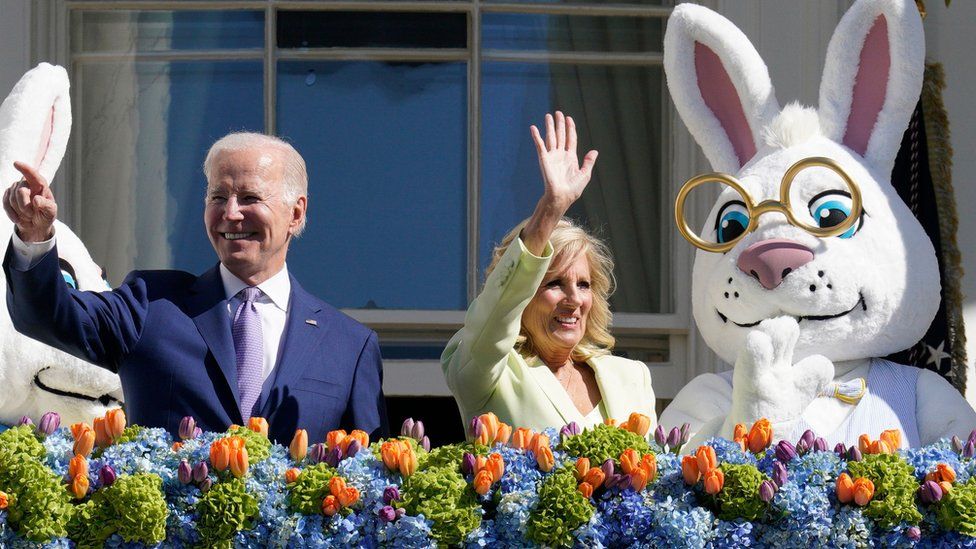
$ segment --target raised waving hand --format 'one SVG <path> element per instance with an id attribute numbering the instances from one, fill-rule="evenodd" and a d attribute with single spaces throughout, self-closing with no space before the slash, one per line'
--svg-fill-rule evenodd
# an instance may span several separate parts
<path id="1" fill-rule="evenodd" d="M 18 234 L 24 242 L 38 242 L 46 240 L 53 236 L 53 225 L 57 215 L 57 205 L 47 181 L 36 169 L 23 162 L 15 162 L 14 166 L 25 178 L 13 184 L 5 191 L 3 199 L 3 207 L 9 219 L 16 225 Z"/>

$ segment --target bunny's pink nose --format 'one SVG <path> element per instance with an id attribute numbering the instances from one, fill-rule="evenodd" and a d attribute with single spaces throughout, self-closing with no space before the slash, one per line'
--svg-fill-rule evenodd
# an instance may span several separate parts
<path id="1" fill-rule="evenodd" d="M 812 250 L 794 241 L 783 239 L 770 239 L 751 244 L 739 257 L 737 263 L 738 268 L 743 272 L 754 277 L 767 289 L 774 289 L 793 271 L 811 261 L 814 257 Z"/>

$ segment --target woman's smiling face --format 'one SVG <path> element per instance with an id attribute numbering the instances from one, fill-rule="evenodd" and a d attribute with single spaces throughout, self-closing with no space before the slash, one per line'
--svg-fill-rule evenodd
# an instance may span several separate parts
<path id="1" fill-rule="evenodd" d="M 591 287 L 590 267 L 585 253 L 578 253 L 575 258 L 560 261 L 555 267 L 549 271 L 522 315 L 522 326 L 543 359 L 550 356 L 561 356 L 572 352 L 582 339 L 586 331 L 587 318 L 593 302 Z"/>

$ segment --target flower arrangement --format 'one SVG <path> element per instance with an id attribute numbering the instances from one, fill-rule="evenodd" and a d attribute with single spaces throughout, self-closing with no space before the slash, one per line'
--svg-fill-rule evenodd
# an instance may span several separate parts
<path id="1" fill-rule="evenodd" d="M 808 431 L 798 441 L 776 441 L 767 421 L 737 427 L 732 440 L 714 439 L 697 448 L 687 450 L 688 428 L 649 431 L 649 419 L 636 414 L 620 425 L 602 425 L 584 431 L 574 424 L 541 432 L 506 425 L 489 413 L 471 421 L 469 441 L 431 449 L 421 421 L 406 420 L 399 436 L 372 442 L 363 431 L 335 431 L 310 445 L 306 431 L 298 430 L 287 448 L 267 440 L 267 422 L 259 418 L 221 433 L 201 432 L 190 417 L 183 420 L 177 441 L 162 429 L 127 426 L 121 409 L 91 423 L 61 427 L 56 414 L 46 414 L 36 425 L 28 419 L 0 434 L 0 546 L 98 547 L 135 546 L 301 547 L 338 546 L 428 547 L 442 545 L 521 547 L 532 546 L 806 547 L 815 546 L 976 547 L 976 432 L 965 442 L 957 438 L 921 448 L 897 451 L 901 436 L 895 430 L 861 438 L 856 446 L 828 449 L 823 439 Z"/>

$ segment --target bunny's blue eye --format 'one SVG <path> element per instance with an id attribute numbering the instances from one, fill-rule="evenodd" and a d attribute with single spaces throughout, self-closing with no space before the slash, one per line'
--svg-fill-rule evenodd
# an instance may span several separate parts
<path id="1" fill-rule="evenodd" d="M 740 201 L 732 201 L 725 204 L 720 210 L 716 220 L 716 225 L 715 229 L 718 243 L 722 244 L 733 241 L 741 236 L 745 232 L 749 225 L 749 216 L 744 203 Z"/>
<path id="2" fill-rule="evenodd" d="M 851 215 L 851 197 L 846 193 L 835 191 L 829 191 L 818 195 L 809 202 L 809 211 L 816 225 L 822 228 L 834 227 L 844 222 Z M 838 237 L 846 239 L 852 237 L 860 228 L 863 223 L 863 218 Z"/>

